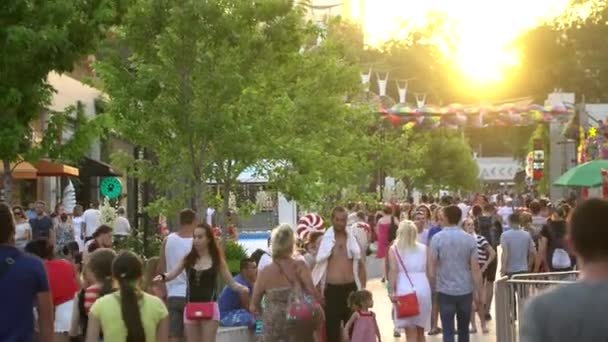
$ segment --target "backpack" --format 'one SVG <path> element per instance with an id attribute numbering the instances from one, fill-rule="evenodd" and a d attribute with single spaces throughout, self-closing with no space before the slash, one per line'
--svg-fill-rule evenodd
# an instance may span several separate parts
<path id="1" fill-rule="evenodd" d="M 557 270 L 570 269 L 573 265 L 572 260 L 570 254 L 567 250 L 567 247 L 565 243 L 565 231 L 558 226 L 552 225 L 550 227 L 553 240 L 554 240 L 554 248 L 551 257 L 551 265 L 552 269 Z"/>
<path id="2" fill-rule="evenodd" d="M 494 217 L 485 216 L 481 216 L 477 218 L 477 227 L 479 234 L 483 236 L 494 249 L 499 245 L 501 232 L 497 226 L 497 222 Z"/>

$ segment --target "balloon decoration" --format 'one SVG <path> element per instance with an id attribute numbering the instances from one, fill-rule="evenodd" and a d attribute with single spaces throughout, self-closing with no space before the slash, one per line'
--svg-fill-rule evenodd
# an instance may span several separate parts
<path id="1" fill-rule="evenodd" d="M 564 121 L 571 117 L 574 112 L 574 107 L 565 105 L 549 106 L 542 106 L 534 104 L 508 103 L 497 106 L 467 106 L 459 104 L 453 104 L 443 107 L 431 105 L 423 105 L 418 108 L 404 103 L 400 103 L 390 108 L 381 107 L 379 113 L 394 126 L 404 126 L 404 129 L 415 129 L 426 130 L 440 127 L 459 128 L 466 126 L 480 127 L 491 126 L 518 126 L 529 125 L 541 122 L 549 122 L 557 119 Z"/>
<path id="2" fill-rule="evenodd" d="M 302 216 L 298 221 L 298 225 L 296 231 L 297 234 L 300 239 L 305 240 L 311 232 L 319 232 L 323 233 L 325 231 L 324 224 L 322 217 L 316 214 L 310 214 Z"/>

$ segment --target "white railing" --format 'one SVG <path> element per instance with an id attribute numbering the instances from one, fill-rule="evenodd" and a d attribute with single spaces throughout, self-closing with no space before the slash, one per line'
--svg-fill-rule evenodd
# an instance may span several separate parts
<path id="1" fill-rule="evenodd" d="M 496 311 L 496 332 L 497 342 L 514 342 L 518 341 L 518 321 L 522 320 L 523 309 L 528 299 L 552 287 L 572 283 L 578 278 L 579 271 L 574 271 L 570 272 L 538 273 L 513 275 L 511 279 L 504 277 L 496 281 L 495 299 Z"/>

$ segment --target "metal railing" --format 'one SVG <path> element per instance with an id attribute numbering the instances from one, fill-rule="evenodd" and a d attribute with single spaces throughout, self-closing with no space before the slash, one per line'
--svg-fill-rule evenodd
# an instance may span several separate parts
<path id="1" fill-rule="evenodd" d="M 496 332 L 497 342 L 514 342 L 518 341 L 518 321 L 522 320 L 523 309 L 528 299 L 545 291 L 549 288 L 560 285 L 572 283 L 578 278 L 579 271 L 573 271 L 571 272 L 538 273 L 514 275 L 510 278 L 504 277 L 495 282 L 495 286 Z"/>

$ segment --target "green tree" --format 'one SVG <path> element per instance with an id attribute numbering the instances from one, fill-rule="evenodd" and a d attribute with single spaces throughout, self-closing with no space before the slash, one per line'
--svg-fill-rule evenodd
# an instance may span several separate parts
<path id="1" fill-rule="evenodd" d="M 478 176 L 479 171 L 469 144 L 461 132 L 447 129 L 438 129 L 431 131 L 422 133 L 416 138 L 415 143 L 425 145 L 427 150 L 421 162 L 424 172 L 420 177 L 416 177 L 416 184 L 420 187 L 429 186 L 433 191 L 444 190 L 456 191 L 463 190 L 473 190 L 477 188 L 479 184 Z"/>
<path id="2" fill-rule="evenodd" d="M 351 148 L 362 141 L 357 135 L 366 130 L 370 115 L 344 104 L 344 96 L 358 89 L 359 81 L 356 69 L 341 57 L 339 45 L 329 38 L 319 46 L 314 45 L 318 31 L 313 25 L 304 21 L 304 8 L 292 5 L 290 1 L 172 1 L 136 0 L 130 7 L 116 37 L 119 46 L 129 46 L 130 56 L 126 59 L 114 54 L 96 66 L 110 96 L 109 111 L 117 122 L 117 132 L 125 139 L 150 151 L 155 157 L 151 160 L 131 160 L 132 171 L 158 189 L 173 194 L 172 198 L 160 198 L 156 208 L 175 209 L 191 199 L 199 212 L 205 213 L 208 201 L 207 182 L 211 180 L 223 184 L 223 206 L 226 213 L 230 192 L 242 171 L 253 166 L 268 176 L 275 188 L 298 200 L 317 193 L 310 190 L 320 183 L 331 184 L 338 175 L 359 170 L 349 166 L 360 156 Z"/>
<path id="3" fill-rule="evenodd" d="M 61 141 L 54 138 L 59 136 L 69 117 L 75 118 L 76 126 L 82 127 L 85 121 L 75 108 L 70 109 L 65 113 L 51 113 L 51 121 L 42 145 L 32 154 L 33 140 L 31 122 L 40 116 L 41 112 L 49 103 L 53 89 L 47 82 L 47 76 L 50 71 L 64 72 L 71 70 L 75 62 L 85 54 L 93 52 L 99 41 L 120 16 L 122 5 L 122 0 L 105 0 L 89 2 L 76 0 L 54 1 L 23 1 L 7 0 L 0 5 L 0 49 L 0 120 L 0 159 L 3 165 L 3 184 L 6 200 L 10 202 L 12 185 L 11 164 L 26 159 L 33 161 L 41 156 L 40 152 L 49 149 L 58 152 L 50 157 L 56 157 L 61 154 L 57 147 L 61 145 Z M 87 148 L 86 139 L 92 134 L 83 134 L 76 137 L 77 146 Z M 66 149 L 74 151 L 74 144 Z"/>

